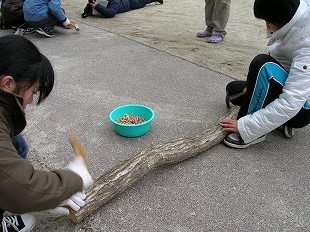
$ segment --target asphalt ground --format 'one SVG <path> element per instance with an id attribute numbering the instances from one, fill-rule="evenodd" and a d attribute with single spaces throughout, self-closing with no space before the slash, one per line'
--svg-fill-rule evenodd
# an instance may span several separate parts
<path id="1" fill-rule="evenodd" d="M 78 21 L 81 31 L 67 30 L 56 27 L 55 38 L 45 38 L 38 34 L 24 35 L 30 40 L 52 61 L 56 75 L 55 87 L 49 98 L 39 106 L 29 105 L 26 110 L 28 124 L 23 133 L 30 146 L 29 157 L 36 168 L 46 170 L 65 167 L 75 157 L 67 136 L 69 132 L 75 131 L 82 143 L 89 157 L 91 165 L 90 172 L 95 180 L 122 160 L 138 153 L 152 143 L 158 143 L 197 133 L 203 129 L 206 124 L 217 121 L 227 112 L 224 100 L 225 86 L 232 78 L 189 62 L 183 59 L 155 49 L 97 27 Z M 142 178 L 124 192 L 94 212 L 79 224 L 75 224 L 65 216 L 57 216 L 44 212 L 35 213 L 37 220 L 37 231 L 136 231 L 177 231 L 181 232 L 212 231 L 310 231 L 309 150 L 310 145 L 308 141 L 309 127 L 296 130 L 294 138 L 286 139 L 278 130 L 268 134 L 266 141 L 243 150 L 229 148 L 221 143 L 193 158 L 186 161 L 156 169 Z M 150 131 L 146 135 L 135 138 L 125 138 L 116 134 L 109 118 L 109 113 L 119 106 L 133 103 L 142 104 L 152 108 L 156 115 Z M 9 30 L 0 30 L 0 36 L 13 33 Z"/>

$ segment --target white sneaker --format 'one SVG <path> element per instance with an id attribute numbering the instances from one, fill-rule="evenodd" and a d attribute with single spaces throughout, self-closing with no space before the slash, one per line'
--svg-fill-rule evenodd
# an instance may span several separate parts
<path id="1" fill-rule="evenodd" d="M 4 216 L 0 225 L 0 231 L 7 232 L 29 232 L 33 230 L 35 226 L 36 222 L 35 218 L 33 215 L 29 214 L 23 214 L 21 215 L 16 215 Z"/>

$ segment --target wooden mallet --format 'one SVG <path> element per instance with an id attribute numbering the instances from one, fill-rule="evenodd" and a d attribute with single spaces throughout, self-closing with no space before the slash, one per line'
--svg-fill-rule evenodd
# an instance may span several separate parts
<path id="1" fill-rule="evenodd" d="M 84 149 L 75 133 L 73 133 L 69 135 L 69 140 L 76 156 L 78 157 L 82 157 L 87 167 L 89 168 L 90 166 L 89 160 Z"/>
<path id="2" fill-rule="evenodd" d="M 84 149 L 77 136 L 75 133 L 71 133 L 68 137 L 75 154 L 78 157 L 82 157 L 88 169 L 90 168 L 90 165 L 89 160 Z M 75 216 L 75 211 L 71 208 L 68 205 L 67 207 L 69 210 L 69 217 L 72 221 L 76 221 L 77 220 Z"/>

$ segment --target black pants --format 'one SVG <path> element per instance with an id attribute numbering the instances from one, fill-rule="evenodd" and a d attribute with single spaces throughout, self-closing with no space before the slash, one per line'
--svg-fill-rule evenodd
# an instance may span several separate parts
<path id="1" fill-rule="evenodd" d="M 3 211 L 0 207 L 0 223 L 1 223 L 3 219 L 4 209 Z"/>
<path id="2" fill-rule="evenodd" d="M 4 27 L 7 29 L 11 29 L 13 27 L 17 27 L 21 26 L 27 22 L 22 18 L 23 19 L 19 19 L 14 21 L 4 21 Z"/>
<path id="3" fill-rule="evenodd" d="M 34 28 L 42 27 L 46 28 L 50 30 L 54 30 L 54 27 L 57 25 L 62 25 L 62 21 L 61 23 L 54 15 L 49 12 L 47 18 L 43 20 L 34 22 L 28 21 L 27 23 L 30 25 Z M 64 13 L 65 13 L 64 9 L 62 9 Z"/>
<path id="4" fill-rule="evenodd" d="M 268 87 L 264 96 L 262 101 L 258 101 L 256 104 L 251 106 L 253 98 L 260 98 L 259 94 L 263 92 L 257 84 L 257 79 L 261 78 L 261 69 L 267 62 L 271 65 L 275 65 L 282 72 L 279 72 L 279 76 L 284 75 L 289 75 L 284 70 L 281 64 L 269 55 L 262 54 L 255 57 L 252 61 L 250 65 L 248 74 L 247 81 L 234 81 L 228 84 L 226 88 L 227 93 L 231 96 L 238 93 L 242 92 L 245 87 L 247 87 L 246 93 L 242 96 L 231 101 L 235 105 L 240 105 L 240 110 L 238 114 L 238 119 L 248 114 L 250 114 L 262 108 L 263 108 L 276 99 L 277 99 L 282 92 L 283 86 L 286 79 L 278 80 L 277 77 L 268 79 Z M 294 117 L 285 123 L 287 125 L 294 128 L 300 128 L 305 126 L 310 123 L 310 109 L 302 108 Z"/>

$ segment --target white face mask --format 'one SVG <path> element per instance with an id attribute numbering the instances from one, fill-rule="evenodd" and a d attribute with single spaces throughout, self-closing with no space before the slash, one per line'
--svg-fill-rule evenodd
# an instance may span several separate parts
<path id="1" fill-rule="evenodd" d="M 274 32 L 272 31 L 270 30 L 272 29 L 266 29 L 266 38 L 271 38 Z"/>

